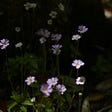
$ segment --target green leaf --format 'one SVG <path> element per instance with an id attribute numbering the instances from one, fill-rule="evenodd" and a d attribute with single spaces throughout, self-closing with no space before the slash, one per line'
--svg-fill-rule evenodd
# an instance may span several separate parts
<path id="1" fill-rule="evenodd" d="M 8 112 L 11 112 L 11 109 L 15 107 L 17 104 L 17 102 L 12 102 L 12 104 L 11 102 L 9 106 L 8 104 Z"/>
<path id="2" fill-rule="evenodd" d="M 51 109 L 46 109 L 46 112 L 55 112 Z"/>
<path id="3" fill-rule="evenodd" d="M 27 112 L 27 108 L 25 106 L 21 106 L 20 108 L 22 112 Z"/>
<path id="4" fill-rule="evenodd" d="M 17 92 L 13 91 L 12 94 L 11 98 L 17 102 L 18 103 L 23 102 L 25 98 L 23 95 L 24 94 L 18 94 Z"/>
<path id="5" fill-rule="evenodd" d="M 31 106 L 34 104 L 28 100 L 26 100 L 21 104 Z"/>

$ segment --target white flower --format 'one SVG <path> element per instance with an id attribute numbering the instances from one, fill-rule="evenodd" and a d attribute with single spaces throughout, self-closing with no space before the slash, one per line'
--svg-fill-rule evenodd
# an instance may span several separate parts
<path id="1" fill-rule="evenodd" d="M 64 6 L 61 2 L 58 6 L 61 11 L 64 11 Z"/>
<path id="2" fill-rule="evenodd" d="M 26 4 L 24 4 L 25 9 L 28 10 L 31 8 L 34 8 L 38 5 L 35 3 L 26 2 Z"/>
<path id="3" fill-rule="evenodd" d="M 18 42 L 20 43 L 15 44 L 16 49 L 17 48 L 22 46 L 23 45 L 22 42 Z"/>
<path id="4" fill-rule="evenodd" d="M 80 76 L 82 77 L 77 77 L 76 82 L 77 85 L 84 85 L 84 84 L 86 80 L 84 76 Z"/>
<path id="5" fill-rule="evenodd" d="M 34 97 L 32 98 L 31 99 L 30 101 L 32 102 L 35 102 L 36 98 Z"/>
<path id="6" fill-rule="evenodd" d="M 81 36 L 77 34 L 72 36 L 72 40 L 77 40 L 81 38 Z"/>
<path id="7" fill-rule="evenodd" d="M 22 31 L 21 30 L 21 28 L 19 27 L 15 27 L 15 31 L 18 32 Z"/>
<path id="8" fill-rule="evenodd" d="M 42 37 L 39 39 L 39 40 L 41 44 L 45 43 L 46 42 L 46 38 Z"/>
<path id="9" fill-rule="evenodd" d="M 110 10 L 104 9 L 104 13 L 105 17 L 109 19 L 112 18 L 112 12 Z"/>
<path id="10" fill-rule="evenodd" d="M 36 8 L 37 4 L 35 3 L 31 3 L 31 8 Z"/>
<path id="11" fill-rule="evenodd" d="M 35 82 L 35 77 L 34 76 L 31 76 L 27 77 L 28 78 L 24 81 L 28 84 L 26 85 L 30 85 Z"/>
<path id="12" fill-rule="evenodd" d="M 84 63 L 84 62 L 80 60 L 75 59 L 72 64 L 72 66 L 76 67 L 76 69 L 78 69 L 85 64 Z"/>
<path id="13" fill-rule="evenodd" d="M 48 25 L 52 25 L 52 21 L 53 23 L 52 19 L 49 19 L 47 22 Z"/>
<path id="14" fill-rule="evenodd" d="M 51 18 L 56 18 L 57 14 L 57 12 L 55 11 L 51 11 L 49 15 Z"/>

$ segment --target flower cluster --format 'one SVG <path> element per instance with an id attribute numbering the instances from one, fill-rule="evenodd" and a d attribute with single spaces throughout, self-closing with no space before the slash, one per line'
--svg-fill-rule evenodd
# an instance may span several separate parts
<path id="1" fill-rule="evenodd" d="M 79 40 L 81 38 L 81 34 L 82 34 L 88 31 L 88 28 L 86 26 L 82 25 L 81 25 L 79 26 L 78 27 L 78 33 L 80 34 L 76 34 L 72 36 L 72 40 Z"/>
<path id="2" fill-rule="evenodd" d="M 58 44 L 56 45 L 52 45 L 53 54 L 59 55 L 61 51 L 60 48 L 63 46 Z"/>
<path id="3" fill-rule="evenodd" d="M 53 77 L 47 80 L 47 84 L 45 84 L 41 85 L 41 87 L 40 91 L 46 96 L 50 96 L 50 93 L 54 92 L 53 91 L 53 89 L 57 89 L 55 90 L 60 94 L 65 94 L 63 93 L 67 90 L 66 87 L 62 84 L 58 84 L 58 78 L 57 77 Z"/>
<path id="4" fill-rule="evenodd" d="M 59 55 L 61 51 L 62 45 L 61 45 L 57 43 L 62 37 L 62 35 L 57 33 L 58 34 L 53 34 L 55 33 L 51 34 L 51 32 L 46 29 L 42 29 L 42 27 L 39 31 L 38 30 L 36 34 L 40 36 L 40 39 L 39 40 L 41 44 L 44 44 L 47 40 L 48 37 L 51 37 L 51 40 L 56 42 L 54 43 L 56 44 L 52 45 L 52 48 L 51 48 L 53 52 L 53 54 L 58 55 Z"/>
<path id="5" fill-rule="evenodd" d="M 2 60 L 6 62 L 1 63 L 1 71 L 1 76 L 5 76 L 3 75 L 6 74 L 6 78 L 10 84 L 8 87 L 10 87 L 10 91 L 8 105 L 8 112 L 25 112 L 29 111 L 34 112 L 68 112 L 72 111 L 72 106 L 74 110 L 74 101 L 76 101 L 74 96 L 80 91 L 82 94 L 82 89 L 86 81 L 85 77 L 79 74 L 78 72 L 81 67 L 85 65 L 85 63 L 75 53 L 78 52 L 78 41 L 83 36 L 81 35 L 88 31 L 87 27 L 83 25 L 78 26 L 77 33 L 72 36 L 72 38 L 67 37 L 71 34 L 71 31 L 67 29 L 68 23 L 70 22 L 68 17 L 71 13 L 68 5 L 72 3 L 68 0 L 51 0 L 49 3 L 49 0 L 43 0 L 29 1 L 27 0 L 23 2 L 12 3 L 9 9 L 9 19 L 13 17 L 13 20 L 7 22 L 10 29 L 6 30 L 9 37 L 6 40 L 5 38 L 0 40 L 0 46 L 2 53 L 6 53 Z M 70 58 L 69 59 L 73 58 L 72 56 L 76 57 L 70 65 L 66 66 L 68 62 L 61 58 Z M 74 52 L 68 52 L 72 50 L 72 43 L 77 46 L 73 47 Z M 74 77 L 73 70 L 76 70 L 77 74 Z M 10 45 L 11 45 L 9 49 L 5 49 Z M 78 111 L 82 109 L 77 109 L 73 111 Z M 11 52 L 8 58 L 8 54 L 11 50 Z M 68 73 L 71 66 L 70 74 Z M 10 12 L 14 9 L 14 13 Z M 71 39 L 74 42 L 70 43 Z M 45 82 L 42 81 L 48 78 Z M 80 107 L 80 104 L 75 108 Z M 61 55 L 60 53 L 66 53 Z M 69 75 L 65 75 L 65 71 L 67 74 Z M 70 39 L 69 43 L 67 41 Z M 78 104 L 80 101 L 78 99 Z M 15 18 L 15 17 L 19 17 L 20 18 Z M 18 15 L 22 15 L 20 17 Z M 64 40 L 60 40 L 64 38 Z M 13 42 L 10 41 L 13 40 Z M 5 26 L 3 29 L 4 30 Z M 20 81 L 15 81 L 18 80 Z"/>
<path id="6" fill-rule="evenodd" d="M 50 36 L 50 32 L 46 29 L 42 29 L 42 28 L 37 32 L 35 33 L 40 36 L 40 39 L 39 40 L 41 44 L 44 44 L 49 36 Z"/>
<path id="7" fill-rule="evenodd" d="M 35 3 L 26 2 L 24 5 L 25 9 L 28 10 L 32 8 L 36 8 L 37 4 Z"/>
<path id="8" fill-rule="evenodd" d="M 78 33 L 80 33 L 80 34 L 77 34 L 72 36 L 72 40 L 76 40 L 76 41 L 80 39 L 81 37 L 81 35 L 82 34 L 88 31 L 88 28 L 86 26 L 82 25 L 80 26 L 78 26 Z M 77 70 L 80 69 L 81 66 L 84 66 L 85 63 L 81 60 L 79 59 L 75 59 L 74 61 L 73 59 L 72 66 L 75 67 Z M 86 80 L 84 76 L 80 76 L 79 78 L 79 75 L 76 79 L 76 84 L 79 85 L 84 85 Z M 77 72 L 78 74 L 78 71 Z"/>
<path id="9" fill-rule="evenodd" d="M 68 102 L 64 100 L 66 99 L 66 95 L 62 95 L 67 91 L 67 95 L 72 99 L 71 92 L 71 90 L 70 90 L 65 87 L 69 87 L 69 85 L 67 85 L 66 80 L 64 84 L 64 79 L 62 79 L 63 84 L 60 83 L 58 78 L 57 77 L 62 78 L 60 73 L 59 61 L 58 55 L 60 54 L 62 46 L 60 43 L 62 36 L 60 33 L 51 33 L 49 30 L 42 28 L 35 33 L 38 35 L 40 44 L 44 46 L 41 47 L 49 48 L 47 47 L 51 46 L 50 51 L 52 51 L 52 54 L 56 55 L 56 61 L 53 66 L 54 67 L 53 70 L 51 69 L 47 71 L 46 69 L 47 63 L 46 64 L 47 60 L 46 54 L 42 58 L 44 63 L 40 64 L 43 65 L 40 67 L 44 66 L 43 69 L 44 67 L 46 68 L 41 70 L 44 70 L 40 72 L 43 72 L 45 69 L 45 73 L 50 72 L 53 76 L 53 74 L 54 73 L 58 75 L 55 77 L 52 77 L 47 80 L 45 84 L 40 84 L 44 82 L 38 83 L 36 80 L 35 74 L 34 76 L 28 76 L 24 81 L 24 82 L 27 86 L 28 90 L 19 90 L 22 91 L 28 92 L 28 97 L 27 95 L 25 101 L 30 103 L 32 105 L 38 110 L 38 106 L 40 103 L 38 99 L 37 101 L 37 97 L 40 97 L 41 94 L 43 98 L 50 99 L 51 102 L 50 103 L 51 106 L 48 108 L 51 108 L 53 103 L 51 99 L 52 98 L 54 102 L 55 98 L 62 97 L 63 101 L 62 100 L 63 104 L 65 101 L 66 103 Z M 75 84 L 79 86 L 76 87 L 83 87 L 84 83 L 85 85 L 86 78 L 83 76 L 79 76 L 78 71 L 85 63 L 81 60 L 76 58 L 78 56 L 75 56 L 75 58 L 72 63 L 71 66 L 77 70 L 77 77 L 75 81 Z M 79 28 L 78 26 L 78 31 L 80 34 L 75 35 L 74 34 L 72 38 L 73 42 L 75 39 L 78 43 L 77 39 L 78 41 L 81 37 L 81 34 L 85 32 L 89 29 L 84 26 L 80 26 Z M 7 39 L 4 39 L 0 40 L 0 45 L 1 49 L 6 49 L 9 44 L 9 40 Z M 23 43 L 21 42 L 19 42 L 15 44 L 15 48 L 19 48 L 22 49 Z M 22 55 L 23 57 L 18 59 L 21 61 L 19 62 L 23 62 L 24 60 L 24 56 Z M 20 86 L 22 89 L 26 89 L 26 86 L 25 86 L 21 84 Z M 26 76 L 24 76 L 20 78 L 23 80 L 21 81 L 21 83 Z M 26 67 L 27 63 L 27 60 L 25 63 L 25 67 L 21 68 L 23 69 Z M 46 51 L 46 52 L 50 50 L 47 49 L 44 49 L 43 51 L 47 50 Z M 35 91 L 33 88 L 33 87 L 37 88 Z M 32 88 L 32 89 L 29 93 L 29 89 Z M 34 91 L 38 92 L 36 95 Z M 28 71 L 27 71 L 24 73 L 28 73 Z M 34 104 L 36 104 L 37 102 L 37 105 L 33 105 Z M 43 110 L 45 109 L 42 106 Z M 19 64 L 19 66 L 21 65 L 23 64 Z M 44 106 L 44 102 L 42 102 Z M 48 44 L 46 43 L 47 41 L 48 43 Z M 49 45 L 49 46 L 46 45 L 50 44 Z M 47 54 L 48 56 L 49 54 L 49 53 Z M 30 63 L 32 61 L 31 59 Z M 71 88 L 74 89 L 74 88 L 75 87 Z M 55 108 L 55 107 L 56 106 L 52 107 Z M 35 69 L 34 65 L 33 66 Z M 29 66 L 28 69 L 30 68 Z M 52 74 L 52 70 L 53 72 Z M 22 72 L 21 74 L 23 74 Z M 74 90 L 72 91 L 74 92 Z M 69 93 L 70 91 L 70 95 Z M 72 93 L 74 94 L 76 93 Z M 59 106 L 58 108 L 60 108 Z M 25 47 L 25 44 L 24 45 Z M 51 56 L 52 58 L 52 55 Z M 27 58 L 28 60 L 28 57 Z M 23 60 L 20 60 L 21 59 Z M 38 70 L 37 71 L 38 73 Z M 73 78 L 74 80 L 74 77 Z"/>

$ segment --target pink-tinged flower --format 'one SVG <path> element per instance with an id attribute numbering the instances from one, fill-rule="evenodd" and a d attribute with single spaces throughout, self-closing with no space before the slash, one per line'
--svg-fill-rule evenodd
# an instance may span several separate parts
<path id="1" fill-rule="evenodd" d="M 56 87 L 57 91 L 61 94 L 65 94 L 63 93 L 67 90 L 65 86 L 60 84 L 59 83 Z"/>
<path id="2" fill-rule="evenodd" d="M 72 40 L 78 40 L 82 37 L 81 36 L 77 34 L 72 36 Z"/>
<path id="3" fill-rule="evenodd" d="M 40 91 L 46 96 L 50 96 L 50 94 L 53 90 L 51 86 L 47 84 L 42 84 L 44 85 L 41 85 Z"/>
<path id="4" fill-rule="evenodd" d="M 59 41 L 62 37 L 62 35 L 60 34 L 52 34 L 51 36 L 52 40 L 57 41 Z"/>
<path id="5" fill-rule="evenodd" d="M 72 66 L 76 67 L 76 69 L 78 69 L 85 64 L 84 63 L 84 62 L 80 60 L 75 59 L 72 64 Z"/>
<path id="6" fill-rule="evenodd" d="M 28 78 L 24 81 L 28 84 L 26 85 L 30 85 L 35 82 L 35 77 L 34 76 L 31 76 L 27 77 Z"/>
<path id="7" fill-rule="evenodd" d="M 78 32 L 80 33 L 84 33 L 88 31 L 88 28 L 85 26 L 82 25 L 78 27 Z"/>
<path id="8" fill-rule="evenodd" d="M 84 84 L 86 80 L 84 76 L 79 76 L 81 77 L 77 77 L 76 82 L 77 85 L 84 85 Z"/>
<path id="9" fill-rule="evenodd" d="M 61 51 L 60 48 L 63 46 L 58 44 L 56 45 L 52 45 L 53 54 L 59 55 Z"/>
<path id="10" fill-rule="evenodd" d="M 37 34 L 42 37 L 48 38 L 50 36 L 50 32 L 46 29 L 42 29 L 42 28 L 35 34 Z"/>
<path id="11" fill-rule="evenodd" d="M 0 45 L 1 49 L 6 49 L 6 48 L 9 44 L 9 40 L 7 39 L 3 39 L 1 40 L 0 41 Z"/>
<path id="12" fill-rule="evenodd" d="M 53 77 L 47 80 L 47 84 L 51 86 L 55 86 L 58 82 L 58 78 L 57 77 Z"/>

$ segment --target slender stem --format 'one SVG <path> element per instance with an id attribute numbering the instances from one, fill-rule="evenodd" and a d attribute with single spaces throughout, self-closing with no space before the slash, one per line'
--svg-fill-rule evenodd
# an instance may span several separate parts
<path id="1" fill-rule="evenodd" d="M 77 77 L 79 76 L 79 72 L 77 68 L 77 75 L 76 73 Z"/>
<path id="2" fill-rule="evenodd" d="M 6 58 L 5 62 L 6 66 L 5 64 L 5 69 L 7 73 L 9 82 L 10 82 L 11 89 L 15 89 L 13 87 L 13 85 L 11 81 L 11 77 L 10 79 L 7 66 L 8 64 L 8 59 L 7 50 L 5 48 L 5 58 Z"/>
<path id="3" fill-rule="evenodd" d="M 70 112 L 70 110 L 72 106 L 74 100 L 75 94 L 73 94 L 71 102 L 67 111 L 68 112 Z"/>
<path id="4" fill-rule="evenodd" d="M 25 88 L 24 81 L 25 72 L 24 68 L 25 70 L 23 63 L 21 66 L 21 92 L 24 92 Z M 20 53 L 22 58 L 24 58 L 24 54 L 21 46 L 20 49 Z"/>
<path id="5" fill-rule="evenodd" d="M 44 55 L 43 59 L 44 57 L 43 62 L 43 72 L 46 72 L 46 62 L 47 64 L 46 59 L 46 55 L 47 57 L 46 51 L 46 47 L 44 43 L 42 47 L 43 47 L 43 57 Z"/>
<path id="6" fill-rule="evenodd" d="M 76 58 L 79 54 L 79 41 L 77 39 L 76 44 L 76 49 L 75 56 Z"/>
<path id="7" fill-rule="evenodd" d="M 58 77 L 60 75 L 60 71 L 59 60 L 59 56 L 57 54 L 56 58 L 56 62 L 57 72 Z"/>
<path id="8" fill-rule="evenodd" d="M 112 108 L 112 105 L 108 105 L 110 106 L 107 106 L 103 108 L 96 112 L 103 112 L 104 111 Z"/>
<path id="9" fill-rule="evenodd" d="M 70 78 L 72 75 L 73 69 L 71 69 L 69 75 Z"/>
<path id="10" fill-rule="evenodd" d="M 82 99 L 82 92 L 79 92 L 79 99 L 78 108 L 78 112 L 82 112 L 81 111 Z"/>

